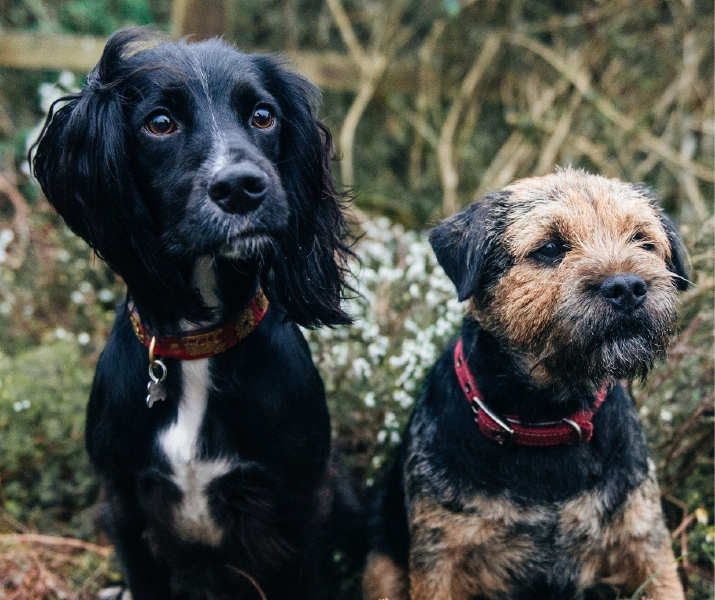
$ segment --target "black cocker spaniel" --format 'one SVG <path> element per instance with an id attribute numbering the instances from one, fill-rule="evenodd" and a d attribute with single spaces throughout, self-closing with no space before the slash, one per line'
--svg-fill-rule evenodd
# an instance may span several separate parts
<path id="1" fill-rule="evenodd" d="M 317 598 L 321 557 L 341 539 L 358 540 L 359 508 L 330 459 L 330 426 L 323 385 L 298 326 L 338 325 L 351 322 L 340 306 L 349 251 L 341 200 L 329 172 L 330 134 L 314 115 L 320 92 L 304 78 L 285 69 L 274 56 L 240 53 L 218 39 L 199 43 L 169 42 L 136 27 L 115 32 L 82 91 L 51 112 L 34 156 L 34 172 L 49 200 L 74 232 L 83 237 L 128 285 L 128 302 L 120 308 L 111 337 L 99 361 L 88 409 L 86 445 L 104 489 L 104 522 L 120 556 L 127 587 L 134 600 L 180 598 Z"/>

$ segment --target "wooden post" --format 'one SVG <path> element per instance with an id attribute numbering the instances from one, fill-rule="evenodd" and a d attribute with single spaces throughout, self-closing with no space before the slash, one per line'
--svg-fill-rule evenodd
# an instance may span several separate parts
<path id="1" fill-rule="evenodd" d="M 227 2 L 233 2 L 237 0 L 173 0 L 171 18 L 171 35 L 175 39 L 190 35 L 195 39 L 206 39 L 222 35 L 226 32 Z"/>

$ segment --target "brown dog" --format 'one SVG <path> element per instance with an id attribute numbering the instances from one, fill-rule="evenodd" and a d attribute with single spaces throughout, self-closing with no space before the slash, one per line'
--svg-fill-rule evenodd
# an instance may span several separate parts
<path id="1" fill-rule="evenodd" d="M 570 600 L 631 594 L 651 576 L 658 574 L 648 588 L 649 599 L 678 600 L 684 598 L 661 509 L 659 491 L 638 416 L 618 379 L 644 377 L 656 359 L 663 358 L 676 321 L 676 289 L 687 288 L 684 252 L 674 227 L 647 188 L 568 169 L 545 177 L 522 180 L 445 220 L 432 231 L 430 239 L 440 264 L 455 284 L 460 299 L 471 299 L 459 342 L 449 347 L 428 377 L 380 499 L 364 583 L 367 600 L 469 600 Z"/>

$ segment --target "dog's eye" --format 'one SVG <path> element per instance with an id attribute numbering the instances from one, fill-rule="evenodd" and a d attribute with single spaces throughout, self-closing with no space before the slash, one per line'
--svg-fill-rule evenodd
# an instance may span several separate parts
<path id="1" fill-rule="evenodd" d="M 158 113 L 151 117 L 145 127 L 152 133 L 156 135 L 165 135 L 171 133 L 176 130 L 176 124 L 166 113 Z"/>
<path id="2" fill-rule="evenodd" d="M 273 124 L 274 120 L 273 115 L 269 109 L 263 107 L 255 110 L 252 117 L 252 124 L 257 127 L 263 129 L 269 128 Z"/>
<path id="3" fill-rule="evenodd" d="M 546 262 L 555 262 L 563 257 L 568 250 L 565 243 L 551 241 L 546 243 L 532 253 L 532 256 Z"/>
<path id="4" fill-rule="evenodd" d="M 651 252 L 656 250 L 656 245 L 651 243 L 643 234 L 639 233 L 632 237 L 631 242 L 636 243 L 643 249 L 647 251 Z"/>

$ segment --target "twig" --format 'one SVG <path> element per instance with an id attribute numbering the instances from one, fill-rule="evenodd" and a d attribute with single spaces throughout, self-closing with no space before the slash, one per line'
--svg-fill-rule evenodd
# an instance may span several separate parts
<path id="1" fill-rule="evenodd" d="M 430 100 L 438 88 L 434 80 L 435 71 L 431 68 L 431 58 L 437 42 L 444 31 L 446 24 L 443 19 L 438 19 L 433 24 L 431 29 L 419 51 L 419 90 L 415 101 L 416 111 L 415 116 L 417 122 L 426 124 L 427 113 Z M 408 179 L 413 190 L 420 187 L 423 152 L 423 143 L 426 139 L 415 125 L 416 133 L 410 152 L 409 172 Z M 436 134 L 434 134 L 434 145 L 438 144 Z"/>
<path id="2" fill-rule="evenodd" d="M 261 600 L 267 600 L 267 597 L 258 583 L 251 575 L 244 571 L 234 566 L 229 564 L 223 565 L 230 570 L 240 575 L 248 580 L 261 597 Z"/>
<path id="3" fill-rule="evenodd" d="M 554 128 L 551 136 L 547 142 L 543 147 L 539 161 L 535 169 L 535 175 L 542 175 L 551 171 L 555 165 L 557 155 L 563 146 L 571 127 L 574 115 L 581 103 L 581 94 L 574 93 L 567 109 L 559 119 Z"/>
<path id="4" fill-rule="evenodd" d="M 353 156 L 354 140 L 357 126 L 368 104 L 374 95 L 377 83 L 384 73 L 388 62 L 387 57 L 376 52 L 371 57 L 366 53 L 360 44 L 354 32 L 348 16 L 339 0 L 325 0 L 332 13 L 342 38 L 350 53 L 360 69 L 361 79 L 358 93 L 348 111 L 340 129 L 341 169 L 342 184 L 352 186 L 354 182 L 354 165 Z"/>
<path id="5" fill-rule="evenodd" d="M 458 206 L 456 193 L 459 180 L 453 157 L 453 139 L 465 102 L 470 99 L 478 83 L 491 63 L 501 44 L 500 35 L 493 34 L 486 39 L 478 58 L 465 77 L 457 97 L 453 102 L 442 126 L 437 150 L 443 187 L 443 214 L 448 215 L 454 213 Z"/>
<path id="6" fill-rule="evenodd" d="M 349 18 L 342 5 L 339 0 L 325 0 L 334 18 L 340 32 L 342 38 L 355 62 L 361 67 L 369 62 L 369 58 L 363 49 L 354 32 Z"/>
<path id="7" fill-rule="evenodd" d="M 8 198 L 14 209 L 13 224 L 23 244 L 28 242 L 30 230 L 29 221 L 30 213 L 30 209 L 24 198 L 18 191 L 11 179 L 15 178 L 11 175 L 0 173 L 0 194 L 4 194 Z"/>
<path id="8" fill-rule="evenodd" d="M 644 129 L 638 127 L 636 120 L 619 112 L 612 103 L 591 86 L 589 75 L 582 70 L 575 69 L 571 63 L 548 47 L 537 41 L 519 34 L 515 34 L 508 39 L 513 44 L 524 47 L 542 58 L 563 76 L 573 83 L 585 100 L 591 102 L 605 117 L 627 133 L 633 133 L 639 137 L 642 143 L 661 156 L 667 163 L 708 182 L 715 182 L 715 174 L 710 167 L 685 159 L 660 139 Z"/>
<path id="9" fill-rule="evenodd" d="M 38 534 L 0 534 L 0 543 L 15 544 L 36 544 L 48 546 L 62 546 L 79 549 L 97 554 L 104 557 L 108 557 L 113 552 L 113 547 L 109 546 L 102 546 L 73 538 L 58 537 Z"/>

